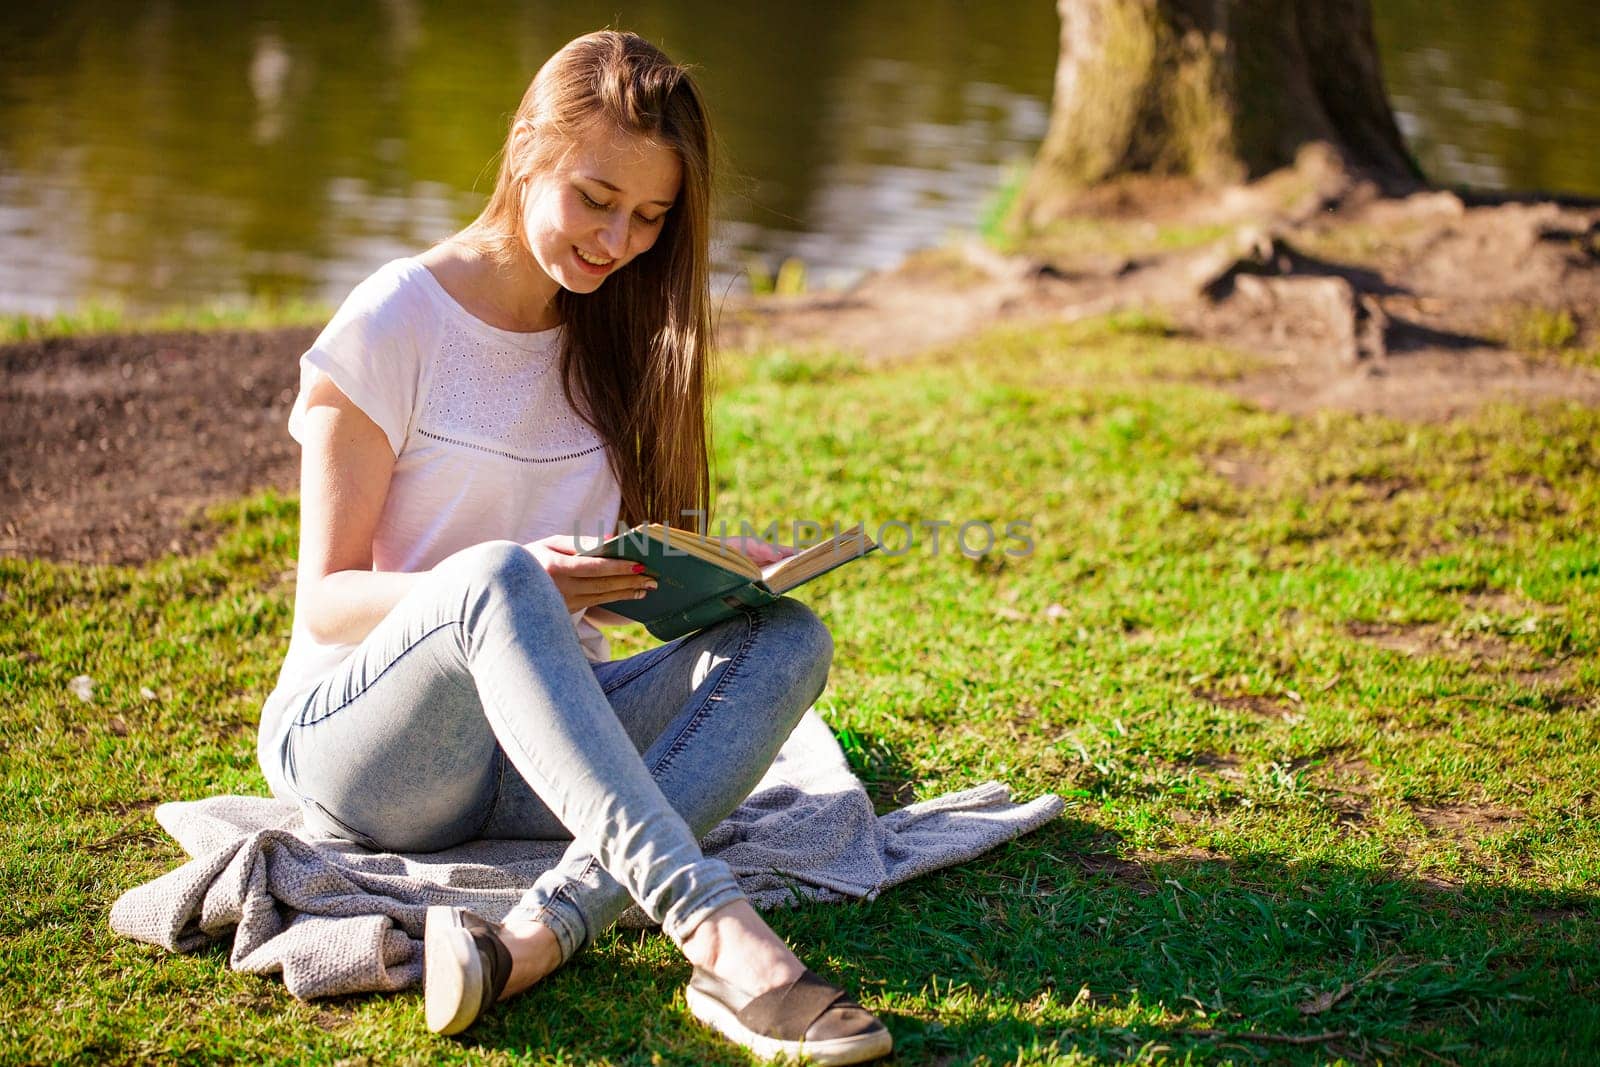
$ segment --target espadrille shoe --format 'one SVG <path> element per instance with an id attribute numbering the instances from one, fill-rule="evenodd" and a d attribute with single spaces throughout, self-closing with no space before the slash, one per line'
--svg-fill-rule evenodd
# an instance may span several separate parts
<path id="1" fill-rule="evenodd" d="M 892 1050 L 892 1037 L 881 1021 L 847 997 L 843 990 L 829 984 L 808 969 L 792 983 L 751 998 L 703 970 L 695 968 L 685 994 L 689 1010 L 697 1019 L 759 1056 L 769 1059 L 782 1055 L 824 1065 L 856 1064 L 886 1055 Z"/>
<path id="2" fill-rule="evenodd" d="M 447 1035 L 460 1033 L 488 1011 L 502 993 L 512 969 L 512 957 L 498 935 L 499 925 L 463 909 L 444 906 L 430 906 L 427 913 L 424 940 L 425 1018 L 430 1031 Z"/>

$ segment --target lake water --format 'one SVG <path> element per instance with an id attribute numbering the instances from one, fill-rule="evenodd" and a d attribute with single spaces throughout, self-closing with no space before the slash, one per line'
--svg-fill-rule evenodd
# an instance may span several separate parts
<path id="1" fill-rule="evenodd" d="M 721 275 L 735 285 L 750 263 L 802 259 L 812 285 L 838 285 L 972 226 L 1008 168 L 1030 158 L 1046 126 L 1058 28 L 1051 1 L 884 0 L 738 5 L 689 0 L 604 5 L 406 0 L 333 3 L 292 0 L 226 5 L 198 0 L 55 0 L 48 4 L 0 4 L 0 311 L 48 313 L 91 302 L 114 302 L 135 311 L 273 297 L 336 302 L 379 262 L 423 248 L 473 216 L 486 193 L 506 120 L 534 69 L 563 42 L 593 27 L 599 9 L 698 66 L 730 167 L 718 203 L 717 256 Z M 1380 52 L 1402 127 L 1428 174 L 1439 182 L 1600 195 L 1600 9 L 1590 0 L 1376 0 Z"/>

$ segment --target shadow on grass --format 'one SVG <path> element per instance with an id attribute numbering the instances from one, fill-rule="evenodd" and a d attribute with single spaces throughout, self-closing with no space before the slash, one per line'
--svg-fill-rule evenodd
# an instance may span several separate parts
<path id="1" fill-rule="evenodd" d="M 1114 1063 L 1162 1052 L 1179 1061 L 1360 1062 L 1582 1063 L 1600 1043 L 1600 965 L 1593 951 L 1600 909 L 1596 896 L 1451 887 L 1374 869 L 1288 862 L 1276 855 L 1139 854 L 1090 823 L 1064 819 L 971 864 L 892 889 L 876 902 L 854 906 L 812 906 L 769 916 L 810 965 L 875 1005 L 895 1032 L 898 1063 L 1032 1062 L 1074 1052 Z M 641 945 L 635 933 L 620 933 L 468 1037 L 481 1049 L 560 1051 L 577 1059 L 739 1063 L 743 1057 L 689 1019 L 680 999 L 688 968 L 665 951 L 651 964 L 608 960 L 618 945 Z"/>
<path id="2" fill-rule="evenodd" d="M 1375 869 L 1289 862 L 1273 854 L 1137 853 L 1091 824 L 1064 820 L 1016 843 L 1000 856 L 898 891 L 874 907 L 873 924 L 892 932 L 884 944 L 903 946 L 884 988 L 909 997 L 928 997 L 938 1015 L 904 1019 L 895 1029 L 906 1062 L 986 1056 L 999 1063 L 1051 1045 L 1116 1061 L 1148 1053 L 1153 1042 L 1181 1058 L 1298 1061 L 1444 1058 L 1464 1062 L 1588 1062 L 1589 1050 L 1600 1047 L 1600 965 L 1591 949 L 1600 912 L 1595 896 L 1489 888 L 1459 889 Z"/>
<path id="3" fill-rule="evenodd" d="M 852 771 L 862 782 L 873 804 L 875 812 L 880 815 L 905 806 L 916 801 L 916 778 L 914 765 L 882 736 L 857 730 L 850 727 L 834 728 L 834 735 L 846 757 Z"/>

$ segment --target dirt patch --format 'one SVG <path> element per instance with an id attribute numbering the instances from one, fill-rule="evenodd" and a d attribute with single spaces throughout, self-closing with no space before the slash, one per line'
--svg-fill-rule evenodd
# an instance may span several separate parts
<path id="1" fill-rule="evenodd" d="M 1565 690 L 1575 667 L 1567 656 L 1553 661 L 1540 659 L 1529 649 L 1502 635 L 1514 631 L 1514 626 L 1496 633 L 1493 625 L 1475 628 L 1475 624 L 1489 621 L 1488 615 L 1481 613 L 1450 625 L 1430 624 L 1398 625 L 1355 621 L 1347 626 L 1347 632 L 1366 643 L 1413 658 L 1440 657 L 1489 669 L 1521 686 L 1533 689 L 1562 705 L 1581 701 L 1581 697 Z M 1537 622 L 1538 614 L 1517 612 L 1524 620 L 1522 625 Z M 1443 699 L 1469 701 L 1477 698 L 1461 696 Z"/>
<path id="2" fill-rule="evenodd" d="M 1194 847 L 1181 847 L 1168 851 L 1140 850 L 1130 859 L 1104 853 L 1079 853 L 1074 858 L 1079 866 L 1090 875 L 1103 874 L 1145 896 L 1160 890 L 1162 883 L 1172 872 L 1165 869 L 1167 865 L 1175 864 L 1186 867 L 1210 863 L 1233 864 L 1232 859 L 1224 854 Z"/>
<path id="3" fill-rule="evenodd" d="M 1354 758 L 1350 759 L 1336 759 L 1310 769 L 1310 780 L 1322 795 L 1324 805 L 1334 814 L 1336 821 L 1345 825 L 1359 825 L 1367 820 L 1375 790 L 1376 770 L 1365 759 Z"/>
<path id="4" fill-rule="evenodd" d="M 1324 803 L 1340 823 L 1355 825 L 1366 822 L 1376 797 L 1377 770 L 1364 759 L 1336 759 L 1311 770 L 1311 780 L 1321 793 Z M 1430 830 L 1471 847 L 1485 836 L 1513 828 L 1524 820 L 1524 813 L 1505 806 L 1487 803 L 1433 805 L 1411 803 L 1407 805 L 1420 822 Z"/>
<path id="5" fill-rule="evenodd" d="M 298 380 L 297 359 L 315 336 L 315 329 L 255 332 L 177 333 L 57 339 L 0 347 L 0 554 L 92 562 L 128 563 L 198 548 L 212 536 L 198 514 L 206 505 L 270 486 L 292 489 L 298 474 L 298 448 L 284 429 Z"/>
<path id="6" fill-rule="evenodd" d="M 142 799 L 119 801 L 110 801 L 93 804 L 80 805 L 78 811 L 86 813 L 125 815 L 134 812 L 144 812 L 153 811 L 162 801 L 157 798 Z"/>
<path id="7" fill-rule="evenodd" d="M 1524 817 L 1521 812 L 1491 804 L 1477 805 L 1450 805 L 1439 807 L 1412 805 L 1413 812 L 1422 823 L 1431 830 L 1470 844 L 1486 835 L 1501 832 L 1520 824 Z"/>
<path id="8" fill-rule="evenodd" d="M 1230 753 L 1199 752 L 1179 761 L 1181 764 L 1206 770 L 1227 778 L 1242 778 L 1242 773 L 1238 769 L 1242 761 L 1239 757 Z"/>
<path id="9" fill-rule="evenodd" d="M 1501 662 L 1509 657 L 1513 650 L 1509 642 L 1497 636 L 1485 634 L 1463 634 L 1435 624 L 1395 625 L 1378 623 L 1356 622 L 1348 626 L 1348 632 L 1366 643 L 1411 657 L 1444 656 L 1479 662 Z"/>
<path id="10" fill-rule="evenodd" d="M 1193 692 L 1196 697 L 1228 709 L 1244 711 L 1265 719 L 1281 720 L 1298 717 L 1298 709 L 1294 703 L 1286 699 L 1280 699 L 1258 694 L 1226 694 L 1210 690 L 1201 689 Z"/>
<path id="11" fill-rule="evenodd" d="M 1083 277 L 1072 281 L 1031 260 L 999 256 L 974 243 L 946 250 L 945 260 L 956 259 L 965 265 L 959 273 L 950 268 L 931 270 L 916 259 L 896 270 L 870 276 L 846 293 L 829 292 L 728 300 L 720 318 L 719 337 L 724 347 L 736 350 L 778 345 L 847 352 L 871 364 L 889 363 L 975 335 L 1004 322 L 1074 321 L 1128 306 L 1114 297 L 1114 286 Z"/>
<path id="12" fill-rule="evenodd" d="M 1592 906 L 1584 904 L 1575 904 L 1561 907 L 1533 909 L 1529 914 L 1537 922 L 1541 924 L 1553 925 L 1575 920 L 1587 918 L 1594 910 Z"/>
<path id="13" fill-rule="evenodd" d="M 1077 854 L 1074 858 L 1078 865 L 1089 875 L 1104 874 L 1119 882 L 1133 886 L 1143 894 L 1154 890 L 1156 883 L 1143 863 L 1107 854 Z"/>
<path id="14" fill-rule="evenodd" d="M 147 828 L 120 832 L 100 841 L 87 844 L 85 848 L 90 854 L 122 853 L 134 847 L 142 848 L 146 850 L 159 849 L 163 846 L 170 844 L 170 839 L 166 833 L 158 829 Z"/>
<path id="15" fill-rule="evenodd" d="M 1518 684 L 1554 696 L 1558 702 L 1573 707 L 1583 699 L 1580 694 L 1566 692 L 1564 688 L 1571 677 L 1573 670 L 1571 663 L 1564 662 L 1534 669 L 1513 671 L 1508 676 Z"/>
<path id="16" fill-rule="evenodd" d="M 1458 598 L 1463 607 L 1478 612 L 1509 617 L 1523 616 L 1537 614 L 1547 610 L 1543 606 L 1508 592 L 1496 590 L 1483 590 L 1485 591 L 1464 594 Z"/>
<path id="17" fill-rule="evenodd" d="M 311 1021 L 321 1030 L 332 1033 L 337 1033 L 349 1027 L 356 1018 L 356 1009 L 348 1003 L 337 1001 L 321 1001 L 311 1016 Z M 358 1060 L 340 1060 L 341 1064 L 349 1065 L 354 1063 L 372 1062 L 365 1057 Z"/>
<path id="18" fill-rule="evenodd" d="M 1252 491 L 1267 487 L 1273 481 L 1269 465 L 1258 458 L 1242 455 L 1225 454 L 1207 457 L 1206 462 L 1212 471 L 1230 483 L 1234 488 L 1244 491 Z"/>
<path id="19" fill-rule="evenodd" d="M 1372 784 L 1378 776 L 1378 772 L 1368 761 L 1358 758 L 1332 760 L 1321 765 L 1315 773 L 1315 779 L 1320 785 L 1333 790 L 1364 796 L 1372 793 Z"/>

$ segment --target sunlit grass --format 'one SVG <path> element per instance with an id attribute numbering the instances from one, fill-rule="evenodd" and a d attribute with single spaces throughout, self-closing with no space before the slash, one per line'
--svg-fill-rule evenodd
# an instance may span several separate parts
<path id="1" fill-rule="evenodd" d="M 1122 219 L 1095 214 L 1061 218 L 1042 226 L 1028 224 L 1017 216 L 1017 206 L 1027 184 L 1028 168 L 1016 167 L 1010 169 L 983 204 L 977 228 L 980 238 L 996 250 L 1047 261 L 1067 262 L 1084 257 L 1131 255 L 1181 251 L 1208 245 L 1231 234 L 1236 227 L 1225 224 L 1158 222 L 1142 219 Z"/>
<path id="2" fill-rule="evenodd" d="M 1004 331 L 880 372 L 827 353 L 779 349 L 730 358 L 717 406 L 719 519 L 758 525 L 863 520 L 895 547 L 819 581 L 803 594 L 832 626 L 838 652 L 822 711 L 885 809 L 998 777 L 1027 797 L 1054 790 L 1070 800 L 1065 818 L 980 860 L 894 889 L 872 904 L 808 908 L 773 916 L 806 960 L 888 1018 L 903 1063 L 1336 1062 L 1582 1063 L 1600 1040 L 1599 880 L 1600 664 L 1600 414 L 1574 405 L 1488 408 L 1464 420 L 1424 427 L 1334 413 L 1298 419 L 1256 410 L 1218 388 L 1252 369 L 1248 357 L 1178 338 L 1159 316 L 1128 315 L 1068 327 Z M 681 1005 L 687 969 L 660 934 L 617 934 L 455 1044 L 427 1036 L 415 994 L 300 1005 L 274 980 L 231 974 L 220 951 L 180 959 L 112 937 L 105 916 L 114 897 L 182 859 L 148 815 L 155 800 L 265 789 L 254 763 L 255 708 L 274 678 L 290 620 L 295 501 L 267 496 L 222 509 L 216 550 L 133 569 L 0 561 L 0 687 L 8 693 L 3 754 L 2 1060 L 147 1058 L 732 1064 L 749 1060 L 700 1032 Z M 76 675 L 96 680 L 92 704 L 68 691 Z"/>
<path id="3" fill-rule="evenodd" d="M 46 338 L 129 332 L 226 329 L 263 329 L 284 326 L 304 326 L 325 324 L 332 311 L 327 306 L 303 301 L 260 300 L 244 304 L 223 304 L 206 307 L 181 307 L 154 313 L 131 313 L 117 304 L 89 303 L 70 311 L 44 316 L 10 313 L 0 314 L 0 343 L 25 341 Z"/>
<path id="4" fill-rule="evenodd" d="M 998 250 L 1010 252 L 1018 249 L 1019 229 L 1011 219 L 1027 180 L 1029 167 L 1013 163 L 981 206 L 977 229 L 980 238 Z"/>
<path id="5" fill-rule="evenodd" d="M 1571 312 L 1563 308 L 1551 308 L 1535 306 L 1508 309 L 1502 313 L 1504 336 L 1507 344 L 1516 349 L 1538 353 L 1558 353 L 1572 347 L 1578 338 L 1579 330 Z"/>

